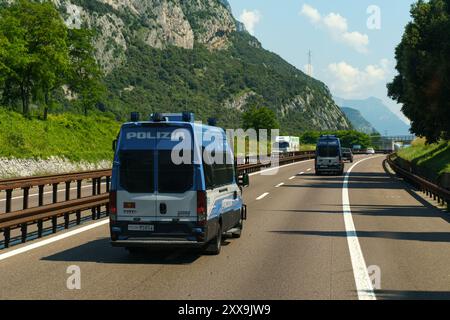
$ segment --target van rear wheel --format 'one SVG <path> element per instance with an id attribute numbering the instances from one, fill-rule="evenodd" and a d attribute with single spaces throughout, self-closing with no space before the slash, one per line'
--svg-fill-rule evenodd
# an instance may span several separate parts
<path id="1" fill-rule="evenodd" d="M 205 253 L 209 255 L 219 255 L 221 251 L 222 241 L 222 226 L 219 224 L 218 232 L 214 240 L 213 240 L 208 244 L 206 248 Z"/>

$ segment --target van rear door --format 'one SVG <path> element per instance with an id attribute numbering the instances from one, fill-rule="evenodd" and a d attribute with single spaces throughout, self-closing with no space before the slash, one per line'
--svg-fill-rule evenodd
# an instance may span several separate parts
<path id="1" fill-rule="evenodd" d="M 118 154 L 119 166 L 119 175 L 117 197 L 118 221 L 143 222 L 150 222 L 154 221 L 156 214 L 156 207 L 157 197 L 155 185 L 156 153 L 156 136 L 157 132 L 156 128 L 137 126 L 123 129 L 120 137 Z"/>
<path id="2" fill-rule="evenodd" d="M 157 188 L 156 221 L 166 221 L 197 222 L 197 197 L 193 148 L 194 144 L 194 139 L 191 125 L 181 125 L 169 124 L 165 126 L 157 127 L 158 135 L 162 139 L 158 139 L 156 147 L 157 151 Z M 183 151 L 181 150 L 180 143 L 183 145 Z M 185 143 L 181 142 L 184 138 Z M 184 152 L 190 153 L 185 155 Z"/>

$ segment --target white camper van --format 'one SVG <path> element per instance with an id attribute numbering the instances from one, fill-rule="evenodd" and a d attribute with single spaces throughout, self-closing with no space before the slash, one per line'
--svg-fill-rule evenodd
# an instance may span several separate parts
<path id="1" fill-rule="evenodd" d="M 275 142 L 272 147 L 272 154 L 280 154 L 300 151 L 300 139 L 299 137 L 287 136 L 277 136 Z"/>

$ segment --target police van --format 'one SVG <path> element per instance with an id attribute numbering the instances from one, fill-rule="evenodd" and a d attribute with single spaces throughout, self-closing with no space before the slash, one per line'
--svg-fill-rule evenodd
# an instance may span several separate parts
<path id="1" fill-rule="evenodd" d="M 213 120 L 207 126 L 194 122 L 194 115 L 190 113 L 176 114 L 153 114 L 149 121 L 139 121 L 138 113 L 133 113 L 131 122 L 123 124 L 118 137 L 113 146 L 115 151 L 110 196 L 110 221 L 111 243 L 114 247 L 126 247 L 132 254 L 139 249 L 148 247 L 171 248 L 178 247 L 201 248 L 210 254 L 219 254 L 221 250 L 222 236 L 228 234 L 235 238 L 240 238 L 246 216 L 246 207 L 243 203 L 242 188 L 249 185 L 248 174 L 238 177 L 232 149 L 228 143 L 224 130 L 215 126 Z"/>
<path id="2" fill-rule="evenodd" d="M 327 173 L 343 175 L 344 171 L 344 163 L 342 155 L 342 150 L 341 146 L 340 139 L 333 135 L 322 135 L 319 139 L 316 147 L 315 168 L 316 175 L 320 175 L 323 173 Z"/>

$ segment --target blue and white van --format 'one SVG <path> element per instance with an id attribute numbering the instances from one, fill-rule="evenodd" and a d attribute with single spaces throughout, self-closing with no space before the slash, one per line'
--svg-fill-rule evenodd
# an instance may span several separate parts
<path id="1" fill-rule="evenodd" d="M 168 248 L 179 247 L 204 248 L 207 253 L 219 254 L 221 249 L 222 235 L 227 233 L 236 238 L 240 237 L 246 217 L 246 207 L 243 203 L 242 188 L 248 186 L 248 175 L 238 178 L 234 160 L 234 156 L 223 129 L 213 126 L 195 123 L 193 113 L 181 114 L 154 114 L 149 121 L 139 121 L 137 113 L 132 115 L 132 122 L 123 124 L 118 139 L 114 144 L 115 153 L 110 194 L 110 226 L 112 245 L 116 247 L 124 247 L 134 253 L 138 248 L 153 247 Z"/>
<path id="2" fill-rule="evenodd" d="M 344 163 L 342 155 L 342 149 L 340 139 L 333 135 L 322 135 L 319 139 L 316 147 L 315 168 L 316 175 L 320 175 L 324 173 L 329 173 L 334 174 L 343 175 L 344 171 Z"/>

